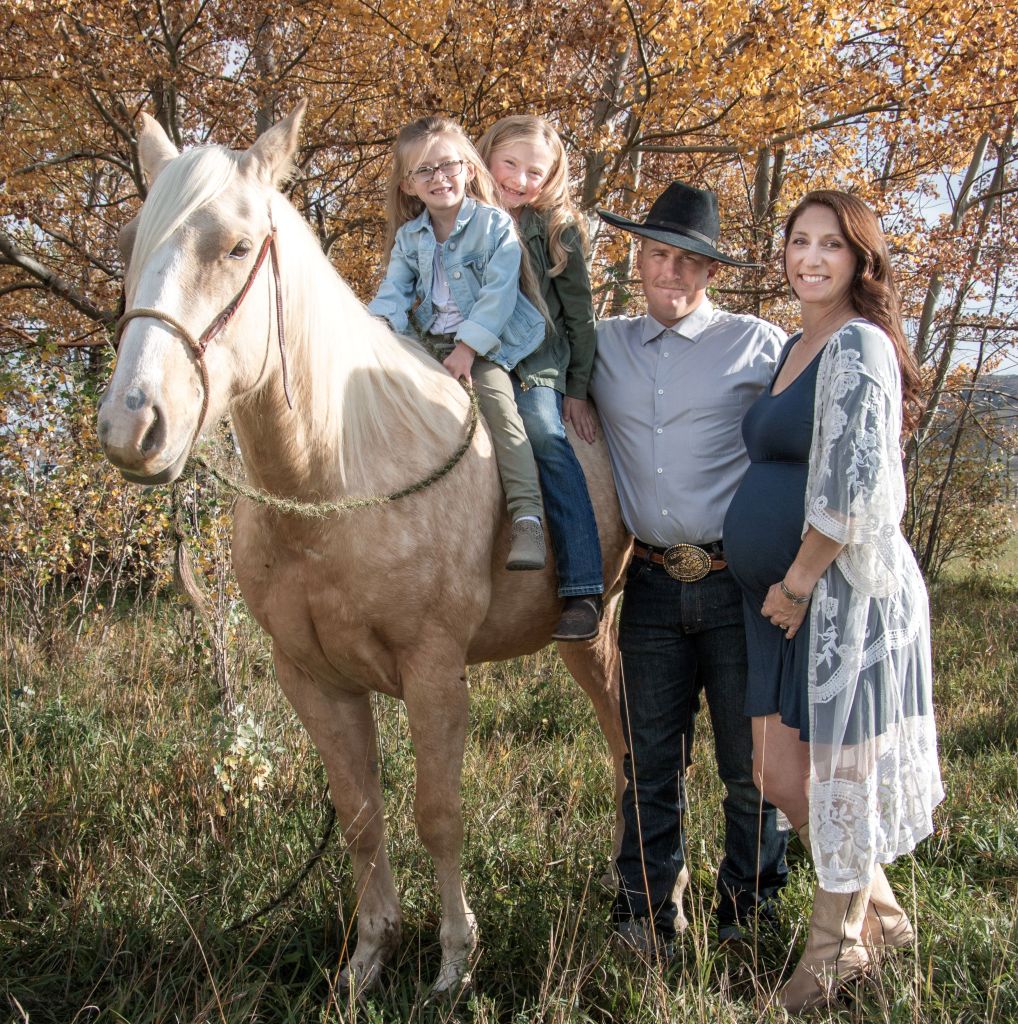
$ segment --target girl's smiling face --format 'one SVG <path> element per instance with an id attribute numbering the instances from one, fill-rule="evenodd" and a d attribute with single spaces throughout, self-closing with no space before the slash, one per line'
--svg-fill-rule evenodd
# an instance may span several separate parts
<path id="1" fill-rule="evenodd" d="M 410 165 L 410 172 L 403 180 L 401 186 L 406 193 L 420 199 L 432 215 L 457 211 L 465 198 L 467 184 L 474 178 L 473 168 L 460 151 L 456 139 L 448 135 L 438 135 L 427 144 Z"/>
<path id="2" fill-rule="evenodd" d="M 521 139 L 504 144 L 492 152 L 489 161 L 489 168 L 499 189 L 503 203 L 507 209 L 514 212 L 531 203 L 539 196 L 552 169 L 554 158 L 548 146 L 540 138 L 530 139 Z"/>

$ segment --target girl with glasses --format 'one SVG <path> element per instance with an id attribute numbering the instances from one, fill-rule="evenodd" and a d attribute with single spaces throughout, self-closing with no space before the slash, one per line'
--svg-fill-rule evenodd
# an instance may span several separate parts
<path id="1" fill-rule="evenodd" d="M 489 429 L 513 525 L 507 570 L 543 569 L 546 557 L 542 523 L 542 504 L 533 452 L 515 402 L 510 371 L 545 340 L 546 320 L 539 290 L 535 289 L 512 218 L 500 207 L 494 182 L 470 140 L 455 121 L 432 115 L 402 128 L 395 143 L 387 195 L 387 232 L 385 246 L 385 277 L 368 310 L 386 319 L 396 332 L 406 333 L 411 318 L 424 343 L 452 375 L 473 385 Z"/>
<path id="2" fill-rule="evenodd" d="M 517 365 L 513 381 L 517 404 L 536 457 L 559 579 L 559 596 L 566 600 L 554 637 L 558 640 L 584 640 L 596 636 L 602 612 L 603 570 L 597 526 L 584 474 L 565 432 L 564 421 L 570 421 L 580 438 L 591 444 L 596 438 L 596 422 L 587 401 L 587 385 L 595 354 L 594 315 L 590 281 L 585 260 L 588 246 L 584 222 L 570 199 L 568 159 L 559 136 L 547 122 L 533 115 L 513 115 L 496 122 L 479 141 L 478 150 L 494 177 L 502 203 L 516 221 L 550 316 L 544 343 Z"/>

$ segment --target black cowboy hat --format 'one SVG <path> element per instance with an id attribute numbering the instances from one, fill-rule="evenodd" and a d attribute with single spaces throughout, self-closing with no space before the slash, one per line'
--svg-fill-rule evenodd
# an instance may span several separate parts
<path id="1" fill-rule="evenodd" d="M 720 232 L 720 223 L 716 192 L 698 189 L 675 181 L 656 199 L 642 224 L 599 208 L 595 211 L 608 225 L 685 250 L 703 255 L 726 264 L 741 267 L 756 267 L 760 264 L 737 260 L 722 253 L 715 248 Z"/>

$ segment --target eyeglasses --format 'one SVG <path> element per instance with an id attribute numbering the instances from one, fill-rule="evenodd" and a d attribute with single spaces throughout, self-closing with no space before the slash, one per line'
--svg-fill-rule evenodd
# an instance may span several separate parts
<path id="1" fill-rule="evenodd" d="M 411 172 L 409 176 L 414 181 L 422 184 L 431 181 L 438 172 L 447 178 L 454 178 L 462 172 L 465 163 L 464 159 L 444 161 L 436 166 L 422 165 Z"/>

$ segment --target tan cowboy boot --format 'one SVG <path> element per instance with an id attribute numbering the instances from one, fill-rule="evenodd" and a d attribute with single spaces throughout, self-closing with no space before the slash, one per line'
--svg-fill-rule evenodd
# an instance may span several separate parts
<path id="1" fill-rule="evenodd" d="M 870 897 L 862 930 L 862 941 L 874 955 L 892 949 L 906 948 L 914 944 L 915 933 L 907 916 L 896 899 L 881 865 L 876 864 L 871 882 Z M 812 860 L 812 851 L 808 823 L 795 830 Z"/>
<path id="2" fill-rule="evenodd" d="M 912 946 L 915 941 L 915 932 L 906 914 L 897 901 L 882 867 L 878 864 L 875 868 L 871 884 L 870 897 L 862 932 L 862 941 L 875 953 Z"/>
<path id="3" fill-rule="evenodd" d="M 687 930 L 689 923 L 684 911 L 684 895 L 690 880 L 690 874 L 687 866 L 683 864 L 673 887 L 672 898 L 677 911 L 675 925 L 676 934 L 681 934 Z"/>
<path id="4" fill-rule="evenodd" d="M 869 965 L 869 955 L 860 938 L 871 887 L 867 886 L 856 892 L 844 894 L 832 893 L 817 887 L 815 894 L 806 947 L 791 977 L 778 993 L 776 1003 L 791 1013 L 798 1013 L 830 1002 L 845 983 L 863 977 Z"/>

